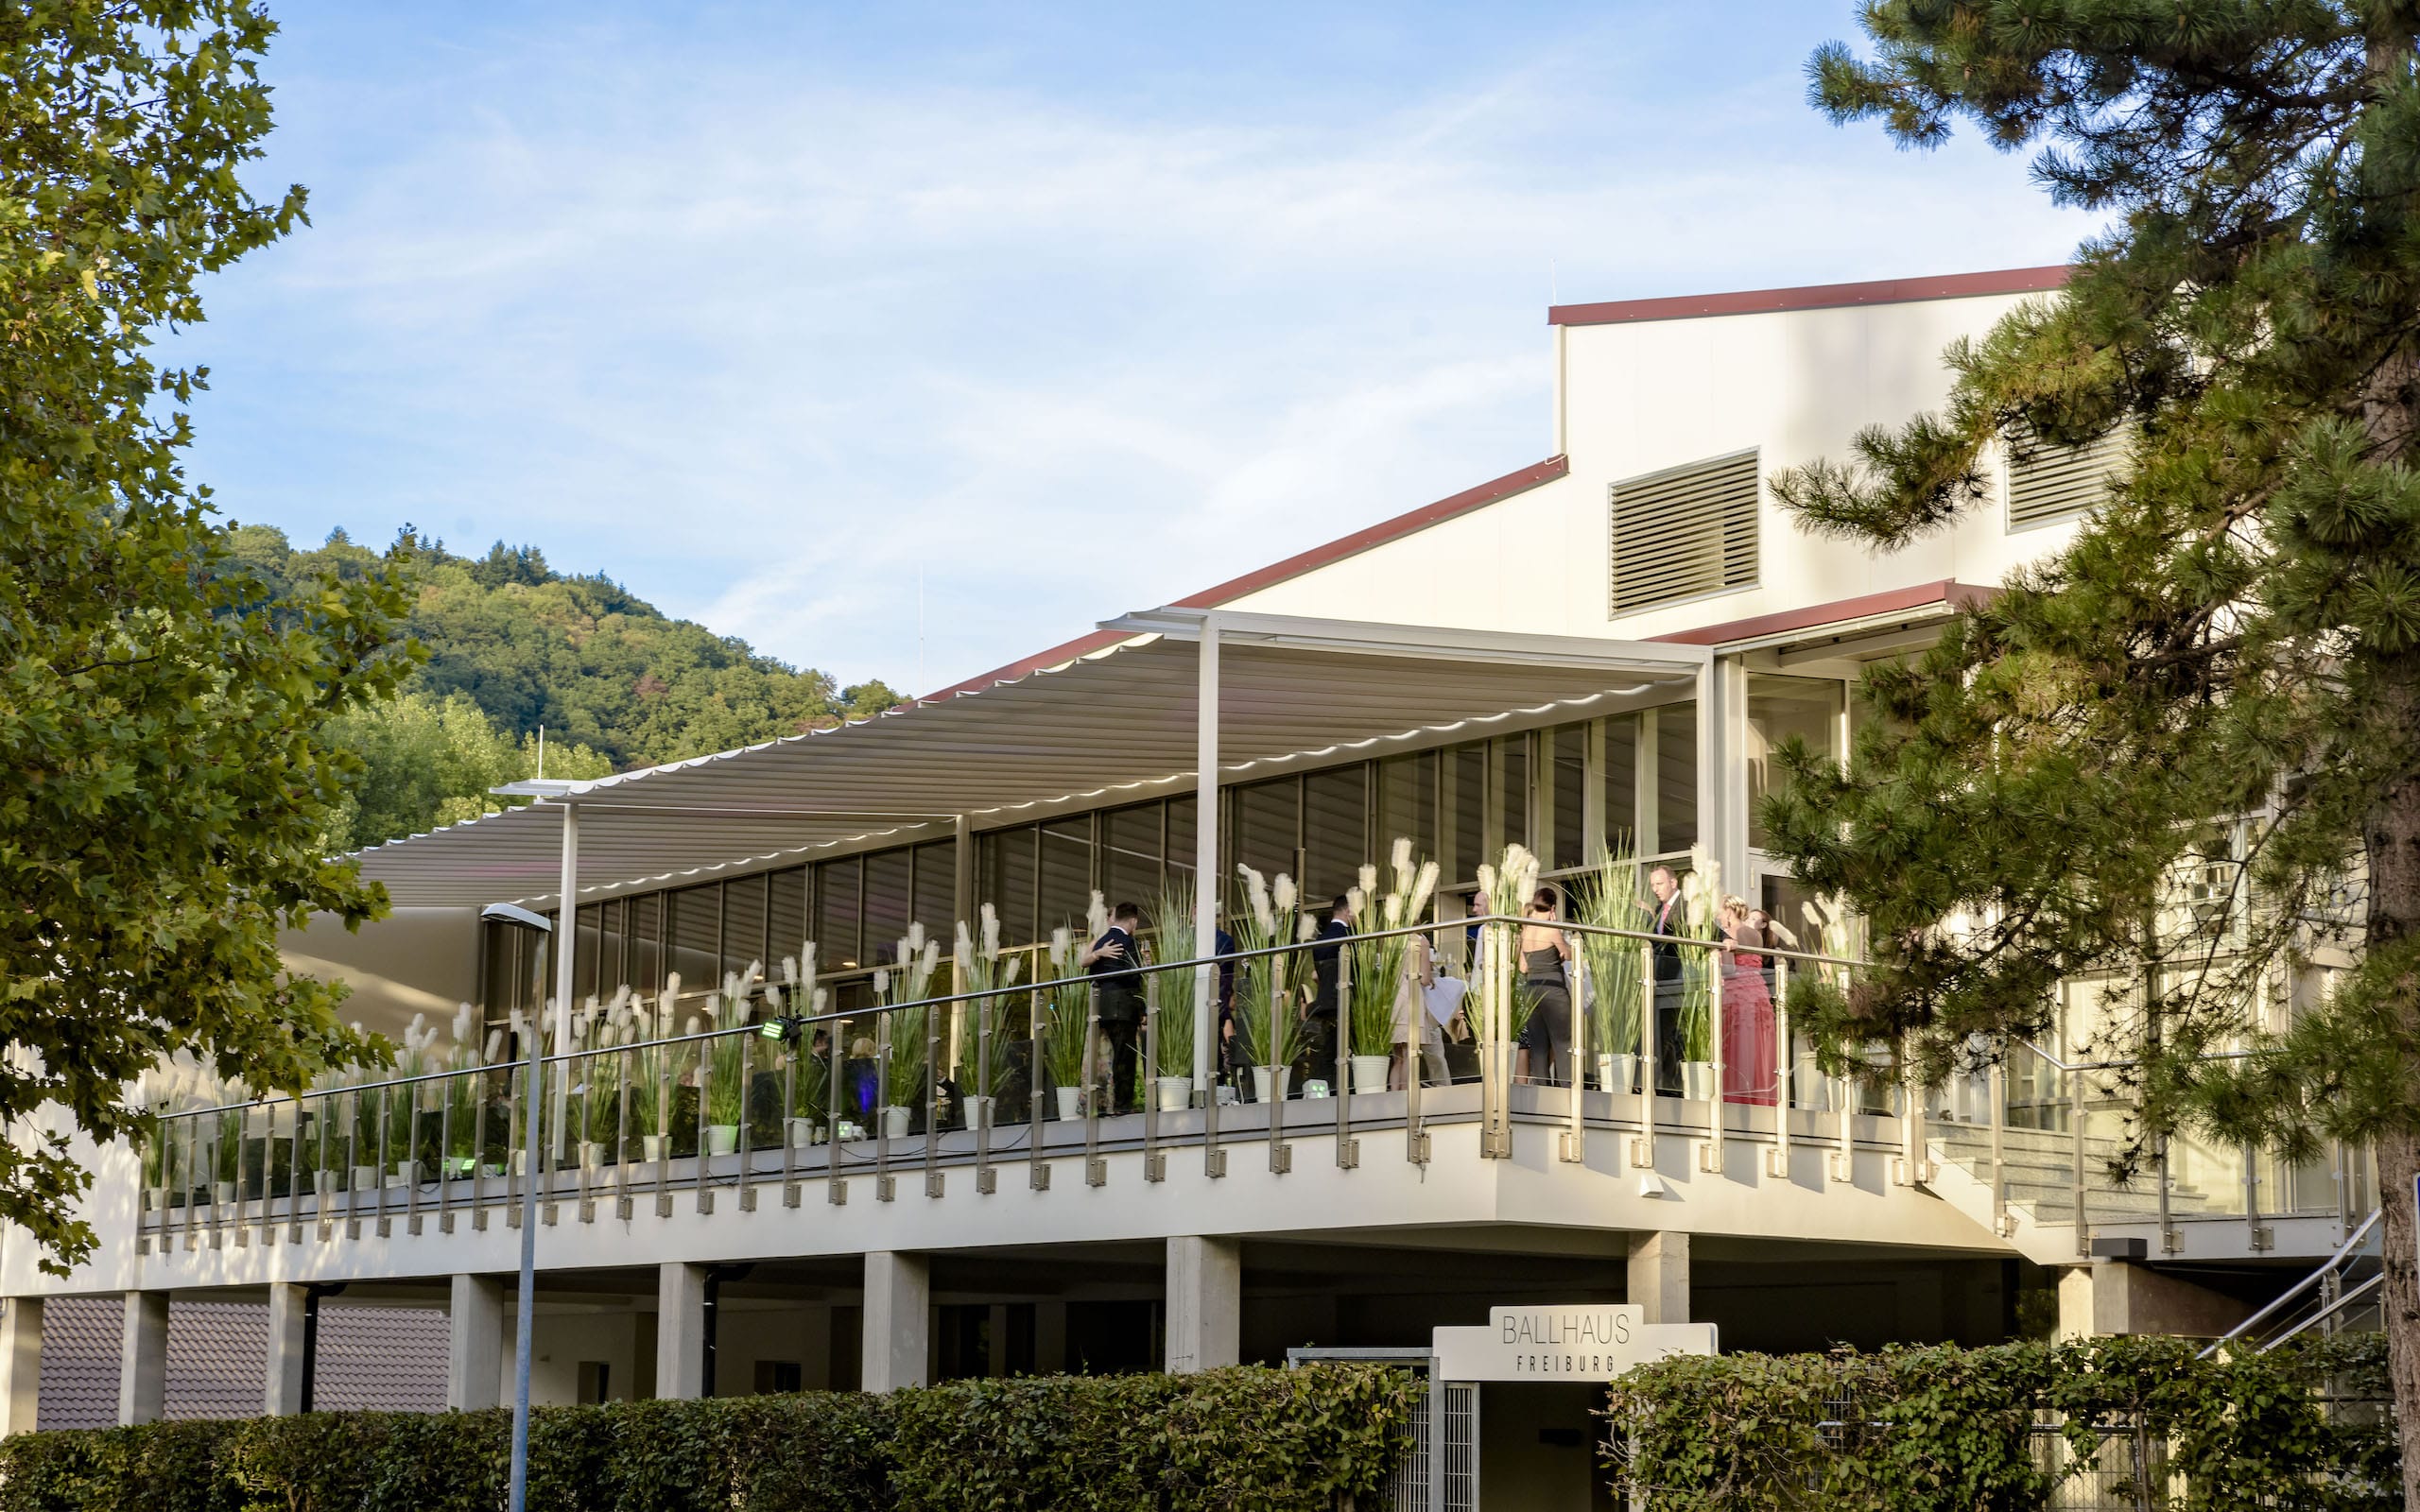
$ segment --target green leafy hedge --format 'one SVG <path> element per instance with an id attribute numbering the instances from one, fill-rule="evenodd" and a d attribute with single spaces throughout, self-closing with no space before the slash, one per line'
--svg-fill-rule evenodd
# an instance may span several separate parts
<path id="1" fill-rule="evenodd" d="M 2343 1509 L 2382 1512 L 2402 1505 L 2382 1340 L 2370 1335 L 2198 1361 L 2196 1341 L 2141 1337 L 1820 1355 L 1676 1358 L 1633 1370 L 1614 1385 L 1606 1414 L 1616 1492 L 1646 1492 L 1657 1512 L 1820 1508 L 1824 1512 L 2028 1509 L 2062 1504 Z"/>
<path id="2" fill-rule="evenodd" d="M 1174 1507 L 1311 1512 L 1370 1506 L 1397 1459 L 1418 1386 L 1403 1372 L 1373 1366 L 1322 1366 L 1287 1371 L 1244 1366 L 1188 1376 L 1052 1377 L 959 1383 L 879 1396 L 829 1393 L 542 1409 L 532 1415 L 530 1507 L 541 1512 L 1003 1512 L 1012 1509 L 1133 1509 L 1153 1507 L 1165 1484 Z M 492 1512 L 504 1506 L 510 1415 L 502 1411 L 463 1414 L 341 1413 L 25 1435 L 0 1442 L 0 1512 Z"/>

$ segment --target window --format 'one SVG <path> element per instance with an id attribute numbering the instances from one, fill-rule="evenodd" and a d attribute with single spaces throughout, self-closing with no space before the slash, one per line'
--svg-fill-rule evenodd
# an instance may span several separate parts
<path id="1" fill-rule="evenodd" d="M 763 874 L 733 879 L 725 885 L 722 970 L 725 975 L 744 973 L 752 965 L 762 970 L 766 964 L 767 879 Z"/>
<path id="2" fill-rule="evenodd" d="M 1443 869 L 1449 882 L 1469 883 L 1476 879 L 1478 866 L 1486 861 L 1485 805 L 1488 763 L 1486 743 L 1473 742 L 1445 751 L 1443 783 L 1450 833 L 1441 838 L 1441 847 L 1446 853 Z"/>
<path id="3" fill-rule="evenodd" d="M 627 899 L 629 941 L 630 981 L 635 991 L 650 994 L 662 990 L 663 959 L 661 924 L 664 898 L 662 893 L 646 893 Z"/>
<path id="4" fill-rule="evenodd" d="M 914 849 L 913 901 L 912 919 L 924 925 L 927 934 L 942 939 L 945 955 L 954 938 L 957 917 L 955 841 L 926 843 Z M 971 929 L 976 920 L 966 919 Z"/>
<path id="5" fill-rule="evenodd" d="M 862 924 L 869 965 L 889 966 L 897 963 L 899 944 L 908 934 L 912 902 L 910 894 L 909 851 L 904 848 L 870 853 L 865 858 Z"/>
<path id="6" fill-rule="evenodd" d="M 1498 737 L 1492 743 L 1495 765 L 1493 779 L 1493 830 L 1486 841 L 1486 861 L 1497 862 L 1508 846 L 1517 842 L 1534 850 L 1529 821 L 1530 794 L 1529 747 L 1530 738 L 1525 733 Z"/>
<path id="7" fill-rule="evenodd" d="M 718 969 L 720 945 L 720 885 L 711 885 L 679 890 L 669 895 L 671 909 L 671 969 L 680 975 L 683 989 L 690 992 L 715 989 L 719 984 Z"/>
<path id="8" fill-rule="evenodd" d="M 1617 617 L 1661 604 L 1755 583 L 1758 571 L 1758 453 L 1751 449 L 1610 485 L 1610 617 Z"/>
<path id="9" fill-rule="evenodd" d="M 2064 519 L 2089 509 L 2105 499 L 2112 477 L 2128 466 L 2131 427 L 2119 426 L 2099 439 L 2080 447 L 2058 446 L 2027 433 L 2002 438 L 2007 459 L 2007 527 L 2015 530 Z"/>
<path id="10" fill-rule="evenodd" d="M 1662 706 L 1652 713 L 1656 734 L 1654 744 L 1655 851 L 1667 854 L 1690 850 L 1699 839 L 1696 706 L 1693 701 Z"/>
<path id="11" fill-rule="evenodd" d="M 1272 881 L 1277 873 L 1294 874 L 1298 869 L 1297 850 L 1300 843 L 1301 794 L 1300 778 L 1289 777 L 1233 789 L 1236 862 L 1252 868 Z"/>
<path id="12" fill-rule="evenodd" d="M 1761 816 L 1763 799 L 1778 784 L 1781 774 L 1773 754 L 1786 740 L 1796 737 L 1818 754 L 1838 755 L 1834 733 L 1844 697 L 1844 685 L 1835 681 L 1771 676 L 1751 676 L 1747 693 L 1748 736 L 1746 746 L 1749 845 L 1764 849 L 1770 842 Z"/>
<path id="13" fill-rule="evenodd" d="M 1607 848 L 1616 854 L 1638 854 L 1639 829 L 1637 808 L 1639 714 L 1620 714 L 1606 719 L 1601 794 L 1602 812 Z"/>
<path id="14" fill-rule="evenodd" d="M 1551 780 L 1542 795 L 1551 805 L 1547 833 L 1551 839 L 1551 855 L 1545 859 L 1548 869 L 1565 869 L 1584 866 L 1589 859 L 1585 830 L 1585 750 L 1588 729 L 1587 725 L 1568 725 L 1552 730 L 1546 737 L 1551 765 Z"/>
<path id="15" fill-rule="evenodd" d="M 1199 806 L 1195 797 L 1189 796 L 1169 799 L 1167 803 L 1167 863 L 1171 888 L 1190 885 L 1197 860 L 1197 841 L 1196 817 Z"/>
<path id="16" fill-rule="evenodd" d="M 845 971 L 865 964 L 859 925 L 861 896 L 861 858 L 852 857 L 824 863 L 817 868 L 815 939 L 818 945 L 819 969 L 824 971 Z"/>
<path id="17" fill-rule="evenodd" d="M 1385 760 L 1379 767 L 1380 798 L 1379 845 L 1390 849 L 1398 836 L 1411 839 L 1415 861 L 1439 857 L 1437 786 L 1440 753 L 1429 751 Z"/>
<path id="18" fill-rule="evenodd" d="M 1132 901 L 1150 913 L 1161 888 L 1161 804 L 1154 802 L 1110 811 L 1102 816 L 1101 889 L 1111 905 Z"/>
<path id="19" fill-rule="evenodd" d="M 804 868 L 791 868 L 770 874 L 768 936 L 768 974 L 777 974 L 782 958 L 796 956 L 803 941 L 812 936 L 806 911 Z"/>
<path id="20" fill-rule="evenodd" d="M 1010 944 L 1032 943 L 1039 937 L 1035 925 L 1035 848 L 1039 830 L 1029 826 L 992 833 L 978 837 L 978 903 L 993 902 L 1000 921 L 1002 940 Z"/>
<path id="21" fill-rule="evenodd" d="M 1080 933 L 1086 928 L 1090 894 L 1093 887 L 1093 824 L 1091 815 L 1045 823 L 1040 833 L 1040 916 L 1036 921 L 1044 938 L 1057 928 L 1069 927 Z"/>

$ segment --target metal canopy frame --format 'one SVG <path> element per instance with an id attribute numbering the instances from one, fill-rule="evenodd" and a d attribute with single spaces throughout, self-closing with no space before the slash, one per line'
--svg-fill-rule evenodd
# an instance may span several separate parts
<path id="1" fill-rule="evenodd" d="M 542 904 L 771 865 L 793 856 L 898 836 L 968 839 L 980 821 L 1139 791 L 1200 790 L 1205 768 L 1222 781 L 1345 749 L 1368 750 L 1432 739 L 1473 721 L 1640 704 L 1674 683 L 1696 683 L 1702 726 L 1711 726 L 1713 658 L 1707 647 L 1207 610 L 1158 610 L 1106 623 L 1129 638 L 1063 664 L 836 729 L 601 779 L 510 784 L 537 802 L 358 852 L 364 870 L 405 906 L 477 906 L 506 901 Z M 545 809 L 579 811 L 579 823 L 559 826 Z"/>

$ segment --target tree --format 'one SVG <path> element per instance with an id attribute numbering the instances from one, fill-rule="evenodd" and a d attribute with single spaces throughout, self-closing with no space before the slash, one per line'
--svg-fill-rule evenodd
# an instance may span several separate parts
<path id="1" fill-rule="evenodd" d="M 354 925 L 384 911 L 385 896 L 320 845 L 358 762 L 330 751 L 326 722 L 388 694 L 412 665 L 395 639 L 406 605 L 396 564 L 346 579 L 324 574 L 282 595 L 232 561 L 207 496 L 182 474 L 187 404 L 204 371 L 160 369 L 147 353 L 154 332 L 200 319 L 197 279 L 283 234 L 303 214 L 302 191 L 255 201 L 236 176 L 269 126 L 268 98 L 255 69 L 274 28 L 250 0 L 37 0 L 0 11 L 0 898 L 1 1119 L 17 1137 L 0 1144 L 0 1218 L 26 1228 L 54 1270 L 87 1255 L 95 1238 L 72 1206 L 89 1182 L 68 1136 L 140 1136 L 147 1122 L 125 1088 L 164 1055 L 188 1048 L 253 1088 L 298 1090 L 322 1067 L 378 1054 L 337 1021 L 337 990 L 282 970 L 276 931 L 322 911 Z"/>
<path id="2" fill-rule="evenodd" d="M 2144 1139 L 2189 1126 L 2301 1155 L 2324 1135 L 2374 1145 L 2385 1202 L 2386 1310 L 2408 1503 L 2420 1508 L 2420 1288 L 2414 1280 L 2413 1180 L 2420 1165 L 2420 494 L 2412 453 L 2420 404 L 2420 107 L 2411 0 L 2069 0 L 2063 4 L 1882 0 L 1861 8 L 1872 58 L 1829 44 L 1809 62 L 1812 100 L 1838 122 L 1877 117 L 1904 146 L 1931 146 L 1962 117 L 2004 149 L 2037 147 L 2034 173 L 2058 201 L 2108 213 L 2108 230 L 2082 249 L 2063 296 L 2021 307 L 1978 342 L 1951 349 L 1954 390 L 1943 412 L 1857 438 L 1854 458 L 1784 475 L 1776 487 L 1806 525 L 1893 547 L 1944 525 L 1984 498 L 1987 459 L 2115 436 L 2133 451 L 2109 500 L 2065 548 L 1964 615 L 1913 665 L 1878 667 L 1865 688 L 1880 718 L 1861 732 L 1845 772 L 1797 749 L 1766 815 L 1805 881 L 1844 893 L 1869 917 L 1876 966 L 1849 994 L 1808 992 L 1800 1007 L 1831 1045 L 1906 1033 L 1927 1074 L 1939 1074 L 1972 1034 L 2030 1035 L 2049 1021 L 2054 983 L 2100 972 L 2129 980 L 2114 1051 L 2138 1056 Z M 2344 951 L 2334 991 L 2290 1013 L 2278 994 L 2331 951 Z"/>
<path id="3" fill-rule="evenodd" d="M 517 741 L 496 729 L 475 703 L 459 693 L 441 698 L 423 693 L 410 693 L 341 716 L 328 726 L 328 742 L 360 759 L 364 775 L 340 804 L 324 846 L 331 854 L 350 851 L 493 813 L 517 801 L 492 795 L 497 785 L 540 775 L 540 741 L 534 733 Z M 557 741 L 544 750 L 544 771 L 557 778 L 590 779 L 610 775 L 613 766 L 604 757 L 583 746 Z"/>

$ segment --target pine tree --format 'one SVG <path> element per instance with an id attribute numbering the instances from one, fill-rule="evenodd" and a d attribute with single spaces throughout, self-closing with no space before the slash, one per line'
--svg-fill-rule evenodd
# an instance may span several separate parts
<path id="1" fill-rule="evenodd" d="M 1830 1045 L 1905 1034 L 1929 1074 L 1944 1071 L 1971 1035 L 2031 1036 L 2048 1024 L 2058 981 L 2111 972 L 2135 984 L 2109 1055 L 2137 1057 L 2144 1141 L 2187 1127 L 2302 1157 L 2326 1137 L 2375 1147 L 2384 1205 L 2385 1303 L 2408 1504 L 2420 1508 L 2420 1283 L 2415 1283 L 2413 1192 L 2420 1166 L 2420 103 L 2411 0 L 1877 0 L 1861 8 L 1870 57 L 1832 43 L 1809 62 L 1813 102 L 1839 122 L 1876 117 L 1903 146 L 1931 146 L 1964 119 L 2004 150 L 2035 149 L 2034 173 L 2057 201 L 2106 214 L 2107 230 L 2081 249 L 2066 287 L 1949 352 L 1955 388 L 1942 412 L 1858 437 L 1852 457 L 1783 475 L 1775 486 L 1805 525 L 1892 548 L 1944 526 L 1984 500 L 1992 461 L 2112 438 L 2129 453 L 2109 501 L 2050 558 L 2017 575 L 1912 664 L 1879 667 L 1865 689 L 1876 713 L 1843 770 L 1797 749 L 1767 816 L 1804 880 L 1846 894 L 1870 918 L 1878 967 L 1848 995 L 1809 993 L 1799 1009 Z M 2333 992 L 2290 1014 L 2279 994 L 2331 952 L 2342 953 Z M 2187 872 L 2204 885 L 2194 907 L 2181 899 Z"/>

